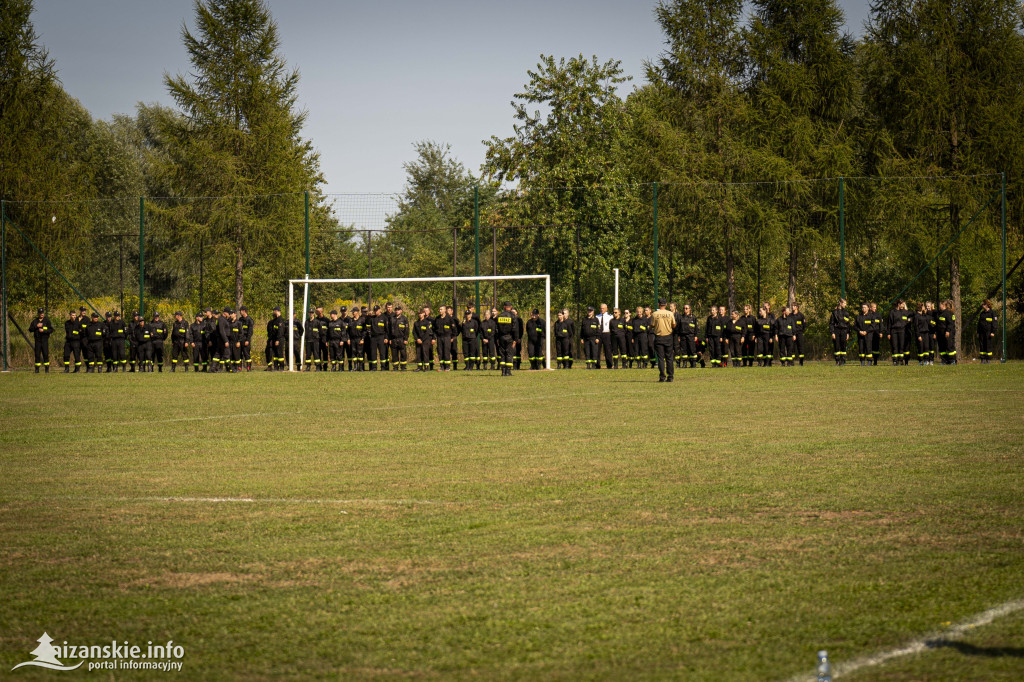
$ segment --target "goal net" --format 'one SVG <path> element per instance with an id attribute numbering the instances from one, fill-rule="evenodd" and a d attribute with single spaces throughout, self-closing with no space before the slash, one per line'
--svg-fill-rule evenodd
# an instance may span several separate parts
<path id="1" fill-rule="evenodd" d="M 304 321 L 306 311 L 310 303 L 310 285 L 396 285 L 414 283 L 460 283 L 507 282 L 529 280 L 542 281 L 544 285 L 543 307 L 540 311 L 545 326 L 544 355 L 545 369 L 551 370 L 552 340 L 551 277 L 547 274 L 529 275 L 428 277 L 382 278 L 303 278 L 289 280 L 287 321 L 295 320 L 296 312 L 300 312 L 299 319 Z M 294 371 L 297 357 L 300 363 L 304 362 L 305 330 L 298 348 L 295 347 L 296 340 L 293 334 L 288 333 L 288 371 Z M 528 315 L 524 305 L 513 300 L 513 306 L 519 305 L 524 324 Z M 296 286 L 302 286 L 298 304 L 300 308 L 296 308 Z M 410 321 L 415 319 L 415 311 L 409 310 Z"/>

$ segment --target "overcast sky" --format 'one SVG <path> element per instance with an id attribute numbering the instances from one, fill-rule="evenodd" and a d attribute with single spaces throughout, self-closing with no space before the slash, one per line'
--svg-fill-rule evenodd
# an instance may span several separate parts
<path id="1" fill-rule="evenodd" d="M 539 54 L 597 56 L 600 60 L 617 59 L 634 79 L 629 88 L 642 82 L 643 62 L 659 54 L 662 37 L 652 14 L 657 0 L 420 0 L 416 1 L 270 0 L 269 5 L 279 25 L 283 56 L 301 72 L 300 103 L 310 114 L 303 134 L 319 149 L 328 192 L 395 192 L 404 186 L 403 163 L 413 158 L 413 142 L 429 139 L 451 144 L 454 155 L 476 174 L 484 157 L 482 141 L 491 135 L 508 136 L 512 133 L 512 97 L 526 81 L 526 71 L 536 65 Z M 98 118 L 134 111 L 137 101 L 172 104 L 163 84 L 163 73 L 188 73 L 189 65 L 180 34 L 183 21 L 193 25 L 193 0 L 37 0 L 33 21 L 44 45 L 56 62 L 64 88 Z M 868 12 L 868 0 L 841 0 L 850 30 L 859 36 Z"/>

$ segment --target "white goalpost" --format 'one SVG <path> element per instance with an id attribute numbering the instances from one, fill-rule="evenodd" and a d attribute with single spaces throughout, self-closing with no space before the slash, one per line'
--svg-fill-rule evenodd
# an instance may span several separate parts
<path id="1" fill-rule="evenodd" d="M 551 314 L 551 280 L 548 274 L 531 275 L 481 276 L 429 277 L 385 278 L 327 278 L 319 279 L 305 278 L 289 280 L 288 303 L 288 322 L 289 328 L 295 318 L 294 299 L 294 285 L 302 285 L 307 293 L 309 284 L 367 284 L 416 282 L 420 283 L 439 282 L 479 282 L 521 280 L 543 280 L 545 292 L 545 369 L 551 370 L 552 331 Z M 294 333 L 289 332 L 288 347 L 288 371 L 295 371 Z M 303 351 L 305 344 L 305 329 L 302 338 Z M 302 312 L 302 320 L 305 320 L 305 308 Z M 305 293 L 303 301 L 307 301 Z"/>

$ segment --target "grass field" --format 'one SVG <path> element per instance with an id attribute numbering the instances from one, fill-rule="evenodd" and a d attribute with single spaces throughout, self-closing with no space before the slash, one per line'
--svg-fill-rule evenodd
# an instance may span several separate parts
<path id="1" fill-rule="evenodd" d="M 436 374 L 58 375 L 0 375 L 0 598 L 0 670 L 27 660 L 42 632 L 74 644 L 173 640 L 185 648 L 182 674 L 191 679 L 245 678 L 786 679 L 812 671 L 816 649 L 828 649 L 835 664 L 885 651 L 1010 600 L 1024 598 L 1024 365 L 876 368 L 815 363 L 805 368 L 683 370 L 672 385 L 658 383 L 651 371 L 519 373 L 507 380 L 493 372 Z M 1019 611 L 943 646 L 852 673 L 848 679 L 1020 679 L 1024 660 L 1024 618 Z M 52 678 L 50 671 L 22 667 L 11 675 Z"/>

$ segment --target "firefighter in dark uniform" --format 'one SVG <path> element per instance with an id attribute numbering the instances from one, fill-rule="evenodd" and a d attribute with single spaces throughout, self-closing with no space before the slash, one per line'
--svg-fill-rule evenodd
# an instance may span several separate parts
<path id="1" fill-rule="evenodd" d="M 127 362 L 125 352 L 125 341 L 130 331 L 125 321 L 123 320 L 119 311 L 115 311 L 111 322 L 108 326 L 108 336 L 111 353 L 111 361 L 115 374 L 119 369 L 123 372 L 127 372 Z"/>
<path id="2" fill-rule="evenodd" d="M 991 362 L 996 343 L 996 334 L 999 328 L 999 323 L 998 316 L 993 312 L 991 300 L 986 299 L 982 305 L 982 309 L 979 315 L 977 330 L 978 337 L 979 357 L 982 364 L 988 364 Z"/>
<path id="3" fill-rule="evenodd" d="M 939 303 L 939 313 L 936 320 L 936 332 L 938 337 L 942 364 L 957 364 L 956 331 L 956 318 L 951 299 Z"/>
<path id="4" fill-rule="evenodd" d="M 353 306 L 353 315 L 349 322 L 349 327 L 348 334 L 350 351 L 350 371 L 352 371 L 354 366 L 354 371 L 363 371 L 366 322 L 366 318 L 361 315 L 361 309 L 357 306 Z"/>
<path id="5" fill-rule="evenodd" d="M 166 323 L 162 321 L 158 312 L 154 312 L 152 321 L 150 325 L 152 334 L 153 360 L 156 364 L 158 372 L 162 372 L 164 357 L 164 341 L 167 339 L 169 330 Z"/>
<path id="6" fill-rule="evenodd" d="M 231 365 L 234 372 L 240 372 L 242 369 L 242 348 L 244 344 L 244 333 L 240 315 L 235 310 L 229 310 L 230 332 Z"/>
<path id="7" fill-rule="evenodd" d="M 87 373 L 99 373 L 103 365 L 103 348 L 105 333 L 105 323 L 101 321 L 98 313 L 94 312 L 91 315 L 91 322 L 87 325 L 85 338 L 89 348 L 90 361 L 87 367 Z"/>
<path id="8" fill-rule="evenodd" d="M 321 332 L 319 319 L 314 308 L 311 307 L 308 312 L 308 318 L 305 323 L 304 329 L 305 337 L 305 371 L 309 372 L 314 371 L 320 371 L 320 338 Z"/>
<path id="9" fill-rule="evenodd" d="M 705 338 L 709 348 L 710 362 L 713 369 L 722 366 L 722 344 L 725 333 L 724 322 L 719 315 L 717 308 L 713 306 L 710 314 L 706 320 L 705 329 Z"/>
<path id="10" fill-rule="evenodd" d="M 869 336 L 871 337 L 871 365 L 877 365 L 881 354 L 880 340 L 881 340 L 883 329 L 882 315 L 878 310 L 877 303 L 871 301 L 869 311 L 871 318 L 871 332 Z"/>
<path id="11" fill-rule="evenodd" d="M 481 322 L 476 316 L 472 308 L 467 307 L 464 314 L 464 318 L 461 327 L 463 354 L 466 370 L 481 369 L 480 342 Z"/>
<path id="12" fill-rule="evenodd" d="M 80 325 L 78 324 L 76 312 L 72 309 L 69 313 L 69 317 L 65 324 L 65 340 L 63 350 L 63 355 L 64 373 L 70 373 L 71 360 L 73 356 L 74 359 L 74 372 L 78 372 L 81 364 L 81 342 Z"/>
<path id="13" fill-rule="evenodd" d="M 442 305 L 439 309 L 439 313 L 433 321 L 433 331 L 436 341 L 439 369 L 441 371 L 448 371 L 451 364 L 451 340 L 453 321 L 448 317 L 446 307 Z"/>
<path id="14" fill-rule="evenodd" d="M 499 356 L 499 364 L 502 376 L 511 376 L 514 367 L 513 356 L 515 345 L 517 329 L 516 318 L 513 314 L 511 302 L 505 301 L 496 319 L 496 332 Z"/>
<path id="15" fill-rule="evenodd" d="M 497 357 L 496 352 L 496 316 L 492 310 L 485 310 L 483 319 L 480 324 L 480 335 L 482 360 L 483 368 L 488 369 L 494 369 Z"/>
<path id="16" fill-rule="evenodd" d="M 833 341 L 835 362 L 837 366 L 841 366 L 845 365 L 846 357 L 846 350 L 849 338 L 850 322 L 850 317 L 849 313 L 846 309 L 846 300 L 841 298 L 836 309 L 832 311 L 829 322 L 829 332 Z"/>
<path id="17" fill-rule="evenodd" d="M 567 311 L 562 310 L 557 313 L 557 320 L 554 327 L 553 332 L 555 338 L 556 354 L 556 367 L 559 369 L 567 369 L 571 368 L 573 331 L 572 326 L 572 321 L 568 319 Z"/>
<path id="18" fill-rule="evenodd" d="M 913 331 L 916 341 L 918 365 L 927 365 L 931 362 L 934 319 L 928 312 L 925 303 L 921 302 L 919 305 L 916 312 L 913 317 Z"/>
<path id="19" fill-rule="evenodd" d="M 170 335 L 172 343 L 171 360 L 171 366 L 172 372 L 175 372 L 179 361 L 183 363 L 183 370 L 187 373 L 189 364 L 189 350 L 190 332 L 188 323 L 184 321 L 182 311 L 176 311 L 172 322 Z"/>
<path id="20" fill-rule="evenodd" d="M 242 358 L 241 365 L 245 366 L 247 372 L 252 372 L 253 368 L 253 356 L 252 352 L 253 330 L 253 318 L 249 316 L 249 308 L 243 305 L 239 310 L 239 325 L 242 329 L 241 334 L 242 335 L 241 342 Z"/>
<path id="21" fill-rule="evenodd" d="M 854 328 L 857 334 L 858 348 L 859 357 L 861 366 L 864 366 L 866 362 L 870 362 L 872 321 L 873 317 L 870 313 L 868 304 L 863 302 L 861 313 L 856 316 Z"/>
<path id="22" fill-rule="evenodd" d="M 739 311 L 733 310 L 730 316 L 731 319 L 726 323 L 725 330 L 726 337 L 731 353 L 733 367 L 745 366 L 745 359 L 743 355 L 743 343 L 745 332 L 745 325 L 741 320 Z"/>
<path id="23" fill-rule="evenodd" d="M 745 304 L 743 313 L 740 317 L 740 321 L 744 329 L 743 347 L 742 356 L 742 366 L 749 367 L 753 366 L 755 358 L 756 338 L 756 316 L 753 315 L 751 305 Z"/>
<path id="24" fill-rule="evenodd" d="M 530 366 L 532 370 L 539 370 L 544 368 L 546 353 L 545 349 L 546 335 L 546 329 L 544 320 L 539 315 L 539 309 L 533 309 L 531 313 L 530 318 L 526 323 L 527 349 L 528 357 L 530 361 Z"/>
<path id="25" fill-rule="evenodd" d="M 759 310 L 759 314 L 755 321 L 755 334 L 756 338 L 755 347 L 755 355 L 759 362 L 759 366 L 766 367 L 773 356 L 772 345 L 772 340 L 776 333 L 775 324 L 774 319 L 769 316 L 769 312 L 764 306 Z"/>
<path id="26" fill-rule="evenodd" d="M 644 311 L 642 306 L 638 306 L 632 319 L 634 346 L 634 355 L 633 359 L 637 368 L 647 368 L 647 321 L 644 316 Z"/>
<path id="27" fill-rule="evenodd" d="M 224 309 L 215 319 L 215 331 L 214 346 L 217 353 L 218 359 L 215 372 L 223 370 L 231 371 L 231 324 L 229 318 L 229 309 Z"/>
<path id="28" fill-rule="evenodd" d="M 392 366 L 395 371 L 406 371 L 408 362 L 407 347 L 410 329 L 408 318 L 404 314 L 403 306 L 396 306 L 390 320 L 389 342 L 392 355 Z"/>
<path id="29" fill-rule="evenodd" d="M 106 369 L 106 373 L 111 373 L 114 369 L 112 366 L 110 341 L 109 338 L 109 328 L 113 319 L 113 313 L 107 310 L 104 314 L 103 324 L 105 325 L 104 332 L 104 340 L 102 352 L 104 362 Z"/>
<path id="30" fill-rule="evenodd" d="M 192 324 L 189 326 L 189 350 L 194 371 L 206 370 L 205 355 L 206 339 L 205 341 L 206 329 L 202 315 L 197 313 Z"/>
<path id="31" fill-rule="evenodd" d="M 385 312 L 381 310 L 379 306 L 374 306 L 373 314 L 370 318 L 370 335 L 371 339 L 370 360 L 370 371 L 388 371 L 388 338 L 390 321 Z"/>
<path id="32" fill-rule="evenodd" d="M 626 330 L 625 321 L 619 308 L 613 309 L 613 317 L 609 323 L 610 335 L 612 350 L 612 358 L 613 368 L 618 369 L 621 361 L 621 368 L 626 370 L 628 361 L 628 349 L 626 341 Z"/>
<path id="33" fill-rule="evenodd" d="M 803 366 L 805 357 L 804 334 L 806 326 L 806 318 L 800 310 L 799 304 L 794 303 L 793 310 L 791 317 L 793 321 L 794 331 L 794 352 L 800 366 Z"/>
<path id="34" fill-rule="evenodd" d="M 152 331 L 141 315 L 137 315 L 135 326 L 132 331 L 135 342 L 136 350 L 136 360 L 139 372 L 153 372 L 153 354 Z"/>
<path id="35" fill-rule="evenodd" d="M 284 333 L 285 322 L 282 318 L 280 307 L 275 307 L 266 327 L 267 340 L 265 349 L 266 371 L 283 370 L 285 348 L 287 343 Z"/>
<path id="36" fill-rule="evenodd" d="M 328 324 L 330 320 L 322 306 L 316 306 L 316 318 L 319 325 L 319 352 L 320 364 L 317 369 L 325 372 L 329 359 L 329 355 Z"/>
<path id="37" fill-rule="evenodd" d="M 40 308 L 37 311 L 37 317 L 33 319 L 30 328 L 34 338 L 35 369 L 35 373 L 39 373 L 40 366 L 44 368 L 44 372 L 48 374 L 49 368 L 49 340 L 53 330 L 52 324 L 46 315 L 44 309 Z"/>
<path id="38" fill-rule="evenodd" d="M 594 306 L 587 306 L 587 317 L 581 322 L 580 340 L 583 347 L 585 360 L 587 369 L 596 369 L 599 363 L 601 332 L 601 328 L 600 321 L 596 318 Z"/>
<path id="39" fill-rule="evenodd" d="M 413 325 L 413 336 L 416 347 L 416 372 L 431 371 L 433 363 L 433 346 L 435 342 L 433 336 L 433 325 L 429 315 L 429 309 L 424 307 L 418 311 L 418 318 Z"/>
<path id="40" fill-rule="evenodd" d="M 514 330 L 513 364 L 515 370 L 519 370 L 521 366 L 522 352 L 522 341 L 525 330 L 525 324 L 523 320 L 520 316 L 517 309 L 512 308 L 512 313 L 515 325 Z"/>
<path id="41" fill-rule="evenodd" d="M 346 371 L 346 360 L 347 362 L 347 370 L 352 372 L 352 366 L 353 360 L 351 339 L 349 334 L 351 323 L 351 319 L 348 314 L 346 305 L 339 308 L 339 320 L 343 323 L 345 332 L 345 337 L 341 347 L 341 353 L 339 357 L 339 371 Z"/>
<path id="42" fill-rule="evenodd" d="M 887 337 L 890 343 L 892 360 L 893 365 L 907 365 L 909 360 L 907 328 L 912 322 L 910 314 L 904 301 L 901 298 L 890 312 L 887 319 Z"/>
<path id="43" fill-rule="evenodd" d="M 337 309 L 329 311 L 328 330 L 328 358 L 329 372 L 344 371 L 343 354 L 344 343 L 347 338 L 347 322 L 339 318 Z"/>
<path id="44" fill-rule="evenodd" d="M 202 344 L 200 351 L 202 361 L 203 372 L 212 372 L 214 367 L 214 361 L 213 350 L 215 345 L 213 341 L 213 335 L 215 331 L 215 322 L 210 308 L 206 308 L 203 312 L 203 317 L 201 321 L 203 325 Z M 192 336 L 195 340 L 195 335 Z"/>
<path id="45" fill-rule="evenodd" d="M 781 366 L 794 366 L 794 343 L 795 327 L 788 307 L 783 306 L 780 315 L 776 321 L 776 332 L 779 348 L 780 362 Z"/>

